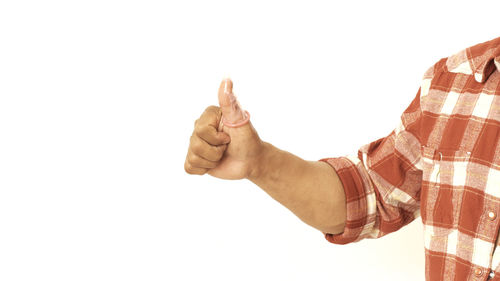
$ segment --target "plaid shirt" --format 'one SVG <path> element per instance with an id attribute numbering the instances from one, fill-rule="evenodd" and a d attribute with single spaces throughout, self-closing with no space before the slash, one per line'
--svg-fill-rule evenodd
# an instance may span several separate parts
<path id="1" fill-rule="evenodd" d="M 343 233 L 335 234 L 323 233 L 330 243 L 345 244 L 367 238 L 377 238 L 397 230 L 420 216 L 424 226 L 424 239 L 426 263 L 426 280 L 500 280 L 500 247 L 496 247 L 500 223 L 500 37 L 465 49 L 436 63 L 425 73 L 416 96 L 402 115 L 399 124 L 389 135 L 362 146 L 356 154 L 339 157 L 319 159 L 330 164 L 340 177 L 345 191 L 347 204 L 347 220 Z"/>

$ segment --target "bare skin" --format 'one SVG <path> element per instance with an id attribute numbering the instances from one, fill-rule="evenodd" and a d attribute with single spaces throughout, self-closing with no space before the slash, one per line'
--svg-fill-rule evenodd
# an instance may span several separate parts
<path id="1" fill-rule="evenodd" d="M 319 161 L 306 161 L 288 152 L 278 149 L 271 144 L 261 140 L 251 122 L 237 128 L 232 128 L 225 126 L 220 126 L 222 116 L 230 123 L 236 123 L 244 119 L 243 110 L 232 92 L 233 84 L 231 80 L 225 78 L 220 85 L 218 94 L 220 107 L 210 106 L 202 114 L 195 124 L 184 166 L 186 172 L 195 175 L 208 174 L 217 178 L 234 180 L 241 179 L 248 179 L 260 187 L 272 197 L 290 210 L 305 223 L 325 233 L 337 234 L 343 231 L 345 223 L 346 209 L 345 194 L 340 180 L 334 169 L 326 163 Z"/>

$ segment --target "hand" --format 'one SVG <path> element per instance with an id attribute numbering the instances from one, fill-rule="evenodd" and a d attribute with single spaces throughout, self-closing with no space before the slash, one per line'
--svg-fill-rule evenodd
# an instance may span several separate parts
<path id="1" fill-rule="evenodd" d="M 222 116 L 230 123 L 236 123 L 244 119 L 244 112 L 233 93 L 232 90 L 233 85 L 231 80 L 225 78 L 220 85 L 218 94 L 220 107 L 212 106 L 208 107 L 195 123 L 195 127 L 192 135 L 190 139 L 190 143 L 184 167 L 187 173 L 202 175 L 206 173 L 212 176 L 223 179 L 240 179 L 247 178 L 255 173 L 259 165 L 259 161 L 264 150 L 264 146 L 252 124 L 249 122 L 241 127 L 236 128 L 232 128 L 222 125 L 221 120 Z"/>

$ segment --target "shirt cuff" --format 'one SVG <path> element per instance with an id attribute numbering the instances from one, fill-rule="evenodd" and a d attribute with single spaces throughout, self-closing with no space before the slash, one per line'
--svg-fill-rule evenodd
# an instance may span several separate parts
<path id="1" fill-rule="evenodd" d="M 336 234 L 327 233 L 323 232 L 325 239 L 334 244 L 345 244 L 361 240 L 363 231 L 366 227 L 368 222 L 367 198 L 365 189 L 362 178 L 359 173 L 354 163 L 346 157 L 337 157 L 333 158 L 325 158 L 318 160 L 328 163 L 337 173 L 342 183 L 346 198 L 346 221 L 344 229 L 342 233 Z"/>

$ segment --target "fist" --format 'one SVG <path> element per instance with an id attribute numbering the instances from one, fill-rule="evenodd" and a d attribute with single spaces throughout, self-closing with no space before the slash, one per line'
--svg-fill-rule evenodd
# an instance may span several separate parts
<path id="1" fill-rule="evenodd" d="M 202 175 L 206 173 L 218 178 L 225 179 L 240 179 L 247 178 L 256 172 L 263 150 L 263 143 L 260 139 L 256 131 L 250 122 L 240 127 L 235 128 L 224 126 L 221 120 L 223 118 L 230 123 L 237 123 L 242 121 L 245 117 L 244 112 L 237 100 L 232 91 L 233 85 L 231 80 L 225 78 L 220 85 L 218 96 L 220 106 L 209 106 L 195 122 L 193 133 L 190 138 L 190 142 L 184 166 L 186 172 L 190 174 Z"/>

